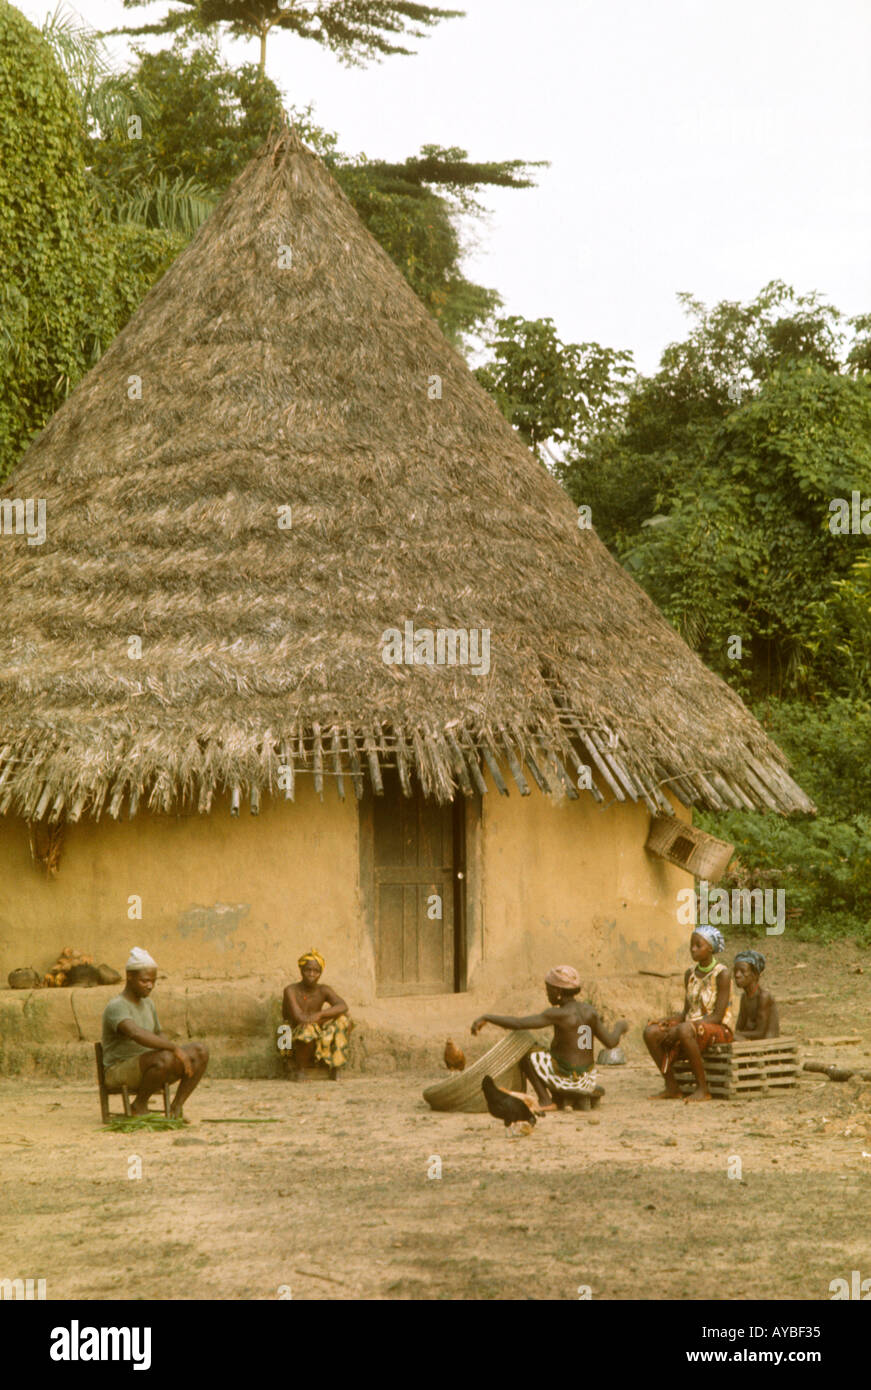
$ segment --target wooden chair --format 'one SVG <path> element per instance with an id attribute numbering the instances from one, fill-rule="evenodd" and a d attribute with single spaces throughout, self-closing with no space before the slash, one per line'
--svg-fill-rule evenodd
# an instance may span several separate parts
<path id="1" fill-rule="evenodd" d="M 128 1085 L 114 1086 L 108 1085 L 105 1078 L 102 1043 L 97 1041 L 94 1045 L 102 1123 L 107 1124 L 112 1118 L 109 1105 L 109 1096 L 118 1094 L 122 1096 L 125 1116 L 132 1116 L 132 1111 L 129 1094 L 129 1089 Z M 164 1114 L 166 1118 L 170 1118 L 170 1086 L 168 1082 L 163 1088 Z M 149 1113 L 161 1113 L 149 1109 Z"/>

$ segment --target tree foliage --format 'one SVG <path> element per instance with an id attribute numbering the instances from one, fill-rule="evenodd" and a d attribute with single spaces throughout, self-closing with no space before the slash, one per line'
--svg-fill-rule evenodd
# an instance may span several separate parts
<path id="1" fill-rule="evenodd" d="M 597 343 L 565 344 L 559 339 L 552 319 L 529 320 L 516 315 L 498 319 L 488 342 L 490 358 L 475 374 L 525 441 L 540 455 L 546 443 L 577 448 L 594 433 L 612 427 L 618 414 L 625 379 L 630 373 L 631 353 L 601 347 Z"/>
<path id="2" fill-rule="evenodd" d="M 207 32 L 222 24 L 234 37 L 258 39 L 260 45 L 259 72 L 265 69 L 266 44 L 269 33 L 277 28 L 315 42 L 335 53 L 344 64 L 354 67 L 388 55 L 409 55 L 414 51 L 395 41 L 404 38 L 421 38 L 437 24 L 448 18 L 463 17 L 463 12 L 402 0 L 182 0 L 185 9 L 171 9 L 163 19 L 138 27 L 127 26 L 109 32 L 119 34 L 163 34 L 181 31 Z M 126 9 L 151 4 L 154 0 L 124 0 Z"/>
<path id="3" fill-rule="evenodd" d="M 817 804 L 819 815 L 815 818 L 804 816 L 787 820 L 775 815 L 733 811 L 722 815 L 705 814 L 697 818 L 701 827 L 736 844 L 737 863 L 726 885 L 745 887 L 768 887 L 784 893 L 788 931 L 799 939 L 831 939 L 848 935 L 871 947 L 871 760 L 867 757 L 871 739 L 871 705 L 867 700 L 840 698 L 815 706 L 796 700 L 768 702 L 755 708 L 770 734 L 792 759 L 794 776 Z"/>
<path id="4" fill-rule="evenodd" d="M 111 229 L 96 215 L 83 157 L 82 111 L 75 92 L 45 38 L 5 0 L 0 0 L 0 253 L 3 276 L 0 291 L 0 477 L 11 468 L 35 432 L 39 430 L 121 327 L 175 248 L 163 234 Z"/>

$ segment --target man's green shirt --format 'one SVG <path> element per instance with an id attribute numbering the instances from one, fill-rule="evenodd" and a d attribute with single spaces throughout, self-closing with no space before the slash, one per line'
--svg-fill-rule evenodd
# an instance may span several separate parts
<path id="1" fill-rule="evenodd" d="M 154 1033 L 161 1032 L 155 1008 L 151 1000 L 147 997 L 133 1003 L 122 994 L 110 1000 L 103 1013 L 102 1028 L 103 1061 L 105 1069 L 150 1050 L 132 1039 L 118 1033 L 117 1029 L 120 1022 L 126 1019 L 133 1021 L 137 1026 Z"/>

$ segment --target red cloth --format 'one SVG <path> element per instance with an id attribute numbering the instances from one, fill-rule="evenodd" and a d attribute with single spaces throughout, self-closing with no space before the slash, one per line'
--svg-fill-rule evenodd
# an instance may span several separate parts
<path id="1" fill-rule="evenodd" d="M 723 1025 L 699 1020 L 691 1020 L 700 1052 L 704 1053 L 711 1044 L 729 1044 L 735 1039 L 732 1030 Z M 682 1050 L 682 1044 L 678 1043 L 665 1053 L 661 1066 L 663 1074 L 671 1069 Z M 656 1021 L 659 1028 L 666 1029 L 673 1028 L 685 1020 L 677 1017 Z"/>

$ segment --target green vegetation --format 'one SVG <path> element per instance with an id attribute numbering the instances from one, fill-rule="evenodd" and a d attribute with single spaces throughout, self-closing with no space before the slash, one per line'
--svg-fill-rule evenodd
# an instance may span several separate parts
<path id="1" fill-rule="evenodd" d="M 790 931 L 819 936 L 854 934 L 871 944 L 871 772 L 871 552 L 866 534 L 833 534 L 829 502 L 858 493 L 871 500 L 871 315 L 846 321 L 834 306 L 773 281 L 748 305 L 724 302 L 710 310 L 687 295 L 680 296 L 692 324 L 685 340 L 666 347 L 657 372 L 648 377 L 630 373 L 629 356 L 589 344 L 562 344 L 549 321 L 501 320 L 491 339 L 491 359 L 477 374 L 509 419 L 552 467 L 576 503 L 590 505 L 596 531 L 701 656 L 747 699 L 793 763 L 793 774 L 818 805 L 817 819 L 733 812 L 699 819 L 711 833 L 735 841 L 741 862 L 736 884 L 786 888 Z"/>
<path id="2" fill-rule="evenodd" d="M 80 104 L 49 44 L 15 8 L 0 0 L 0 237 L 0 263 L 4 271 L 0 294 L 0 474 L 7 472 L 36 431 L 44 425 L 87 369 L 94 363 L 179 248 L 171 236 L 157 229 L 112 226 L 96 214 L 85 167 Z"/>

